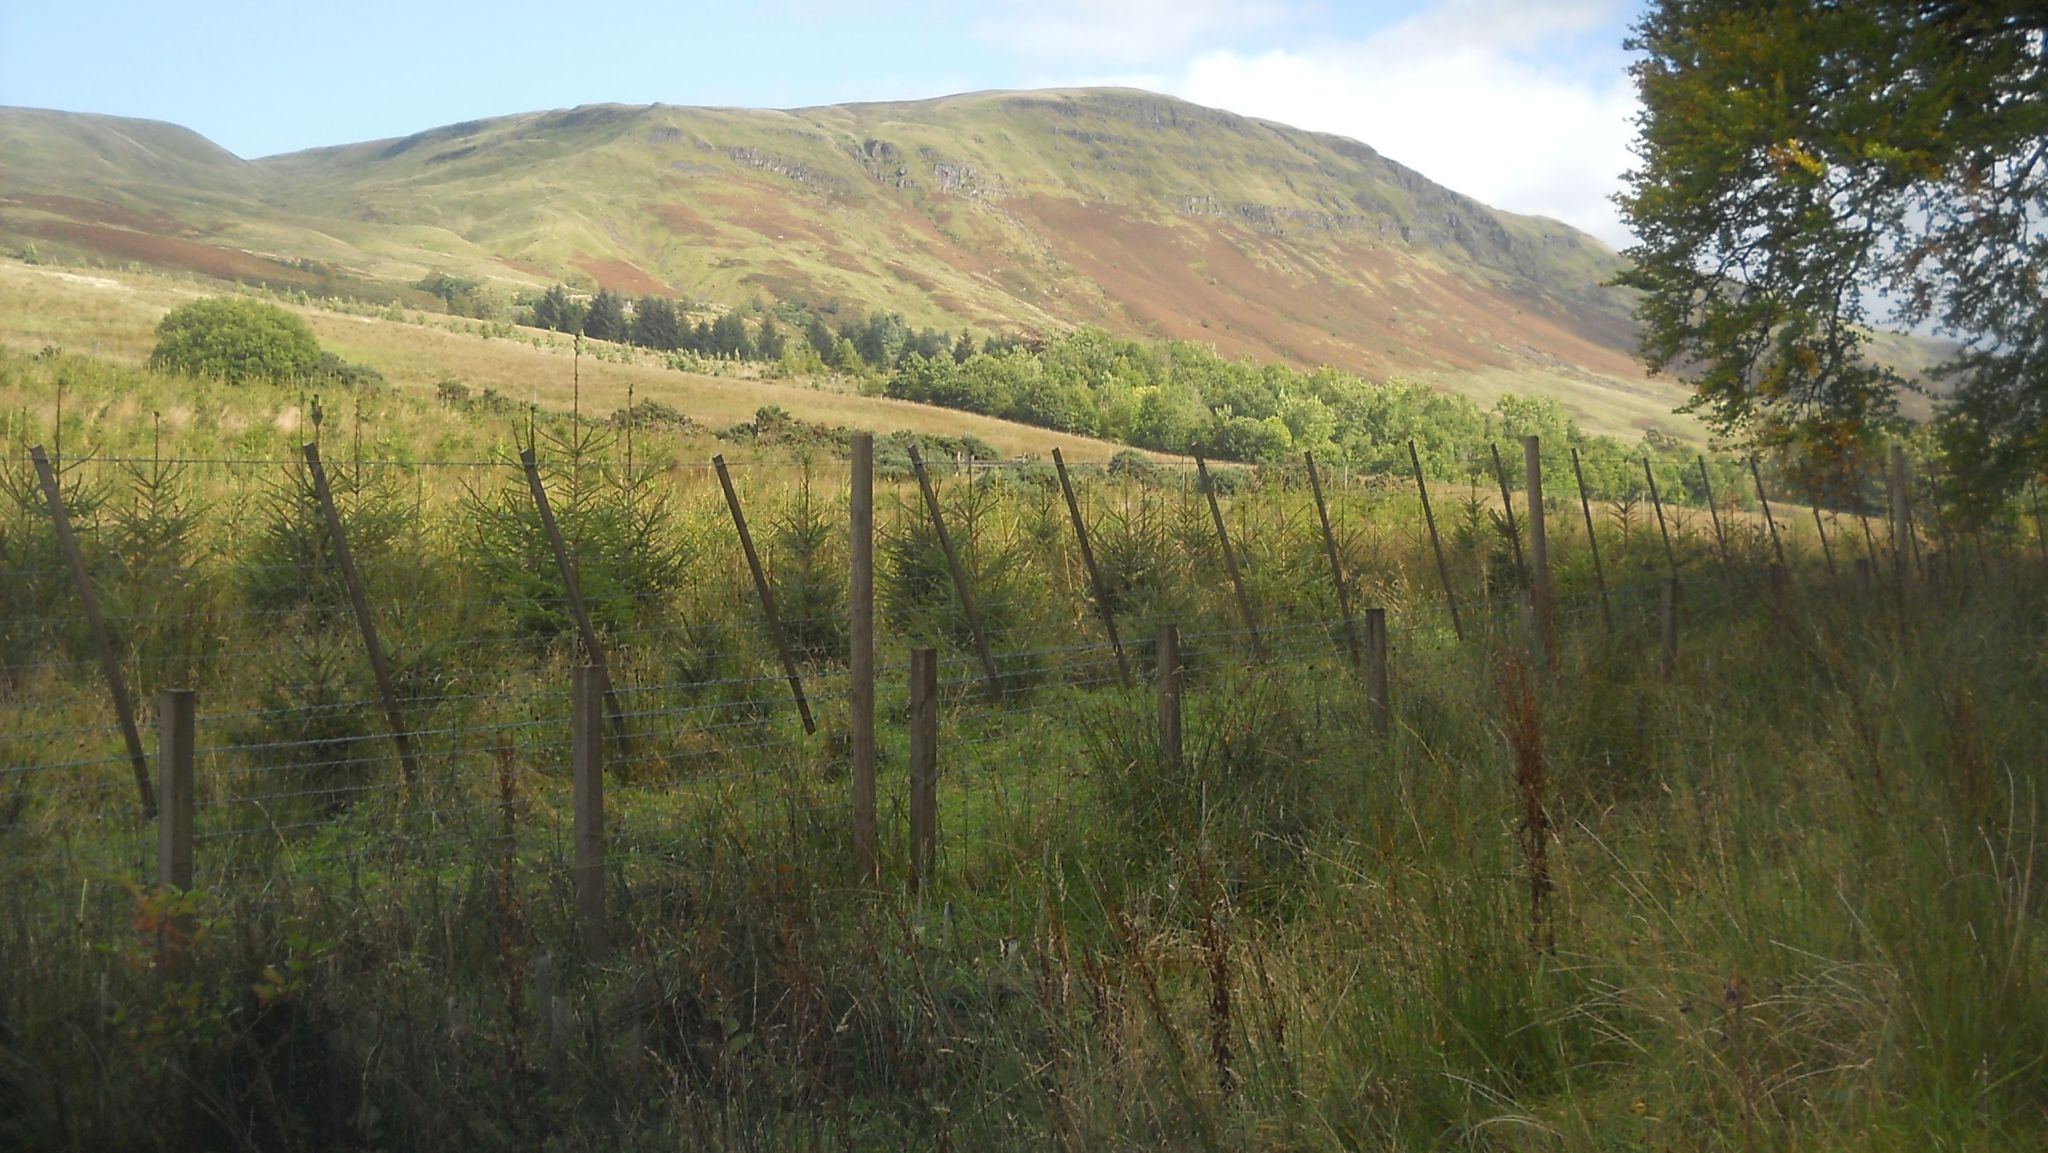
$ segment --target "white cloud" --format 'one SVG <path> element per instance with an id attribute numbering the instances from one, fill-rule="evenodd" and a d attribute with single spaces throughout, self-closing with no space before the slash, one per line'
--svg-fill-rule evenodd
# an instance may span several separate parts
<path id="1" fill-rule="evenodd" d="M 1571 66 L 1556 58 L 1588 35 L 1616 25 L 1616 4 L 1602 0 L 1536 4 L 1499 0 L 1449 0 L 1362 39 L 1252 54 L 1216 49 L 1193 57 L 1170 90 L 1190 100 L 1300 127 L 1350 136 L 1432 179 L 1497 207 L 1561 219 L 1618 247 L 1630 240 L 1608 196 L 1620 188 L 1620 175 L 1630 166 L 1636 96 L 1629 79 L 1610 63 L 1616 53 L 1600 51 L 1600 66 Z"/>
<path id="2" fill-rule="evenodd" d="M 985 40 L 1021 55 L 1046 59 L 1075 60 L 1131 65 L 1178 57 L 1212 37 L 1273 27 L 1290 17 L 1294 5 L 1276 0 L 998 0 L 992 13 L 977 23 L 976 32 Z"/>

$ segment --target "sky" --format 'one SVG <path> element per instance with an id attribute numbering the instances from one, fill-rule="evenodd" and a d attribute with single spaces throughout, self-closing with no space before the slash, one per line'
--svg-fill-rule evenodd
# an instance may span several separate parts
<path id="1" fill-rule="evenodd" d="M 1630 240 L 1610 200 L 1629 166 L 1635 100 L 1622 44 L 1642 0 L 1034 0 L 731 0 L 715 3 L 369 0 L 281 3 L 0 0 L 0 103 L 150 118 L 185 125 L 244 157 L 399 135 L 467 119 L 600 102 L 776 107 L 919 98 L 986 89 L 1121 83 L 1283 123 L 1353 137 L 1440 183 L 1504 209 L 1560 218 L 1620 248 Z"/>

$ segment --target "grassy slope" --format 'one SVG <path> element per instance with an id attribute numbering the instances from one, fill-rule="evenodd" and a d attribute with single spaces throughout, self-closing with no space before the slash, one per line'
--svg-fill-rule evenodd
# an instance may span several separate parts
<path id="1" fill-rule="evenodd" d="M 1504 389 L 1557 396 L 1597 431 L 1694 427 L 1669 413 L 1682 394 L 1668 382 L 1646 382 L 1629 355 L 1631 331 L 1622 294 L 1598 286 L 1618 260 L 1600 244 L 1557 223 L 1502 214 L 1442 188 L 1360 145 L 1128 90 L 1081 90 L 777 111 L 600 106 L 471 122 L 396 140 L 344 146 L 245 163 L 219 152 L 196 173 L 149 171 L 113 181 L 86 177 L 129 123 L 0 112 L 0 143 L 32 161 L 0 174 L 0 236 L 238 278 L 346 286 L 407 283 L 433 268 L 492 279 L 508 292 L 558 279 L 734 302 L 762 294 L 899 309 L 916 323 L 1044 330 L 1086 322 L 1125 332 L 1211 341 L 1225 353 L 1413 377 L 1487 397 Z M 95 200 L 164 215 L 99 221 Z M 150 126 L 196 156 L 204 142 L 167 126 Z M 66 133 L 86 140 L 61 149 L 49 142 Z"/>
<path id="2" fill-rule="evenodd" d="M 606 362 L 586 354 L 575 368 L 566 340 L 538 347 L 518 340 L 483 340 L 470 333 L 378 318 L 302 309 L 323 345 L 347 359 L 375 366 L 400 392 L 431 399 L 440 380 L 457 379 L 478 393 L 487 387 L 517 401 L 537 400 L 544 408 L 565 412 L 572 404 L 572 375 L 580 371 L 582 403 L 587 411 L 608 412 L 626 405 L 629 386 L 637 399 L 664 402 L 714 430 L 748 419 L 763 405 L 779 405 L 809 420 L 882 432 L 908 430 L 946 436 L 977 435 L 1005 454 L 1044 456 L 1055 443 L 1076 460 L 1105 460 L 1118 446 L 962 412 L 785 381 L 676 372 L 645 356 L 632 363 Z M 0 259 L 0 344 L 31 351 L 50 345 L 137 363 L 146 359 L 154 343 L 153 324 L 167 310 L 206 291 L 201 285 L 154 274 L 64 272 Z M 22 397 L 40 410 L 54 403 L 50 396 Z M 547 335 L 520 329 L 523 339 Z"/>

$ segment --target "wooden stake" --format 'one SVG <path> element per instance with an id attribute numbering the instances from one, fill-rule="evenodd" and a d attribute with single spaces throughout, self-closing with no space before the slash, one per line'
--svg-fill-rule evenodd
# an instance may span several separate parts
<path id="1" fill-rule="evenodd" d="M 584 602 L 576 568 L 569 555 L 546 494 L 533 448 L 521 450 L 520 457 L 533 499 L 558 568 L 574 622 L 578 629 L 590 666 L 596 668 L 616 737 L 624 749 L 628 745 L 628 735 L 622 706 L 611 684 L 605 655 Z"/>
<path id="2" fill-rule="evenodd" d="M 1332 526 L 1320 484 L 1319 476 L 1312 452 L 1305 452 L 1304 456 L 1319 518 L 1338 603 L 1347 648 L 1354 667 L 1361 666 L 1362 654 L 1350 607 L 1349 595 Z"/>
<path id="3" fill-rule="evenodd" d="M 1598 548 L 1594 520 L 1590 511 L 1590 504 L 1584 479 L 1578 450 L 1574 447 L 1571 451 L 1574 472 L 1588 536 L 1588 541 L 1596 579 L 1596 585 L 1599 595 L 1604 631 L 1611 636 L 1614 630 L 1608 591 L 1604 575 L 1604 569 Z"/>
<path id="4" fill-rule="evenodd" d="M 1444 553 L 1434 518 L 1424 476 L 1415 443 L 1412 439 L 1407 443 L 1441 585 L 1444 592 L 1457 639 L 1462 642 L 1464 637 L 1455 591 L 1450 578 Z"/>
<path id="5" fill-rule="evenodd" d="M 1661 669 L 1664 679 L 1671 679 L 1675 674 L 1678 652 L 1678 610 L 1681 585 L 1676 577 L 1667 577 L 1661 583 Z"/>
<path id="6" fill-rule="evenodd" d="M 1837 579 L 1838 575 L 1835 563 L 1832 546 L 1827 536 L 1818 505 L 1818 494 L 1811 494 L 1813 518 L 1823 551 L 1828 574 L 1831 586 Z"/>
<path id="7" fill-rule="evenodd" d="M 605 896 L 606 852 L 603 789 L 603 722 L 605 672 L 598 665 L 584 665 L 573 669 L 572 729 L 573 883 L 576 912 L 588 956 L 601 955 L 606 947 Z"/>
<path id="8" fill-rule="evenodd" d="M 1718 512 L 1718 506 L 1714 496 L 1709 472 L 1703 455 L 1699 455 L 1697 460 L 1706 499 L 1715 532 L 1718 554 L 1725 571 L 1730 562 L 1726 537 Z"/>
<path id="9" fill-rule="evenodd" d="M 196 694 L 190 689 L 166 689 L 161 693 L 158 720 L 158 752 L 159 796 L 157 884 L 182 891 L 193 888 L 193 831 L 195 812 Z"/>
<path id="10" fill-rule="evenodd" d="M 1786 564 L 1784 552 L 1775 522 L 1760 475 L 1760 469 L 1757 458 L 1752 454 L 1749 462 L 1759 502 L 1765 517 L 1774 551 L 1775 563 L 1783 569 Z"/>
<path id="11" fill-rule="evenodd" d="M 1233 586 L 1243 622 L 1248 634 L 1255 658 L 1264 662 L 1266 655 L 1254 613 L 1228 537 L 1214 485 L 1202 456 L 1195 452 L 1194 457 L 1201 486 L 1206 495 L 1228 576 Z"/>
<path id="12" fill-rule="evenodd" d="M 1675 556 L 1675 552 L 1663 512 L 1650 461 L 1646 455 L 1643 459 L 1643 466 L 1657 521 L 1670 575 L 1674 578 L 1678 575 L 1678 568 Z"/>
<path id="13" fill-rule="evenodd" d="M 1116 660 L 1120 684 L 1127 690 L 1132 686 L 1127 656 L 1122 648 L 1111 605 L 1088 536 L 1085 523 L 1060 450 L 1054 447 L 1052 455 L 1058 477 L 1073 526 L 1098 612 Z"/>
<path id="14" fill-rule="evenodd" d="M 851 740 L 851 797 L 854 857 L 857 877 L 869 884 L 878 879 L 874 632 L 872 434 L 858 431 L 851 438 L 851 479 L 849 516 L 850 612 L 849 687 Z"/>
<path id="15" fill-rule="evenodd" d="M 938 720 L 937 649 L 921 648 L 910 652 L 909 772 L 910 881 L 913 891 L 921 891 L 933 874 L 936 855 Z"/>
<path id="16" fill-rule="evenodd" d="M 1544 508 L 1539 437 L 1532 435 L 1523 437 L 1525 464 L 1525 489 L 1530 535 L 1530 551 L 1533 579 L 1530 591 L 1536 618 L 1536 628 L 1546 660 L 1554 669 L 1559 659 L 1559 646 L 1556 634 L 1556 616 L 1547 546 L 1546 512 Z"/>
<path id="17" fill-rule="evenodd" d="M 1178 773 L 1184 766 L 1184 751 L 1182 721 L 1182 683 L 1184 671 L 1180 651 L 1180 634 L 1177 625 L 1160 625 L 1156 639 L 1156 663 L 1158 682 L 1158 712 L 1160 743 L 1163 758 L 1169 770 Z"/>
<path id="18" fill-rule="evenodd" d="M 1375 607 L 1366 609 L 1366 678 L 1368 713 L 1372 732 L 1383 739 L 1391 730 L 1391 712 L 1387 652 L 1386 616 L 1384 608 Z"/>
<path id="19" fill-rule="evenodd" d="M 303 452 L 332 542 L 335 561 L 342 574 L 352 609 L 399 757 L 404 782 L 410 786 L 418 780 L 417 758 L 400 706 L 361 578 L 347 541 L 346 532 L 321 461 L 317 443 L 310 442 L 303 445 Z"/>
<path id="20" fill-rule="evenodd" d="M 2037 528 L 2037 543 L 2042 553 L 2044 562 L 2048 562 L 2048 518 L 2044 518 L 2038 483 L 2030 485 L 2032 509 Z"/>
<path id="21" fill-rule="evenodd" d="M 159 811 L 133 707 L 98 602 L 66 509 L 57 476 L 41 444 L 32 447 L 30 453 L 46 499 L 55 531 L 92 633 L 103 677 L 108 686 L 129 755 L 143 818 L 154 819 Z"/>
<path id="22" fill-rule="evenodd" d="M 914 442 L 909 448 L 909 456 L 923 497 L 984 671 L 986 688 L 991 701 L 999 703 L 1003 695 L 1000 673 L 988 640 L 980 622 L 969 584 L 946 526 L 930 478 Z"/>
<path id="23" fill-rule="evenodd" d="M 1903 591 L 1907 572 L 1907 562 L 1910 555 L 1917 563 L 1919 552 L 1913 524 L 1910 466 L 1903 445 L 1894 444 L 1891 451 L 1892 471 L 1891 489 L 1892 521 L 1892 547 L 1897 585 Z M 1924 571 L 1919 574 L 1924 582 Z"/>
<path id="24" fill-rule="evenodd" d="M 1523 551 L 1513 503 L 1502 460 L 1497 444 L 1489 443 L 1504 509 L 1506 530 L 1512 544 L 1517 573 L 1521 587 L 1525 589 L 1530 588 L 1530 575 Z"/>
<path id="25" fill-rule="evenodd" d="M 759 559 L 725 462 L 720 454 L 713 457 L 713 464 L 723 490 L 773 641 L 807 734 L 815 734 L 816 727 L 807 699 L 800 674 L 781 625 L 772 592 Z"/>

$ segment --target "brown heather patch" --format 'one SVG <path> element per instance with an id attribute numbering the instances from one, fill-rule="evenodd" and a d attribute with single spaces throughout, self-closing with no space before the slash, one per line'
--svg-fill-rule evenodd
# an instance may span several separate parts
<path id="1" fill-rule="evenodd" d="M 602 260 L 585 257 L 571 261 L 575 266 L 589 273 L 605 289 L 632 295 L 653 295 L 674 296 L 674 289 L 629 262 L 618 260 Z"/>

